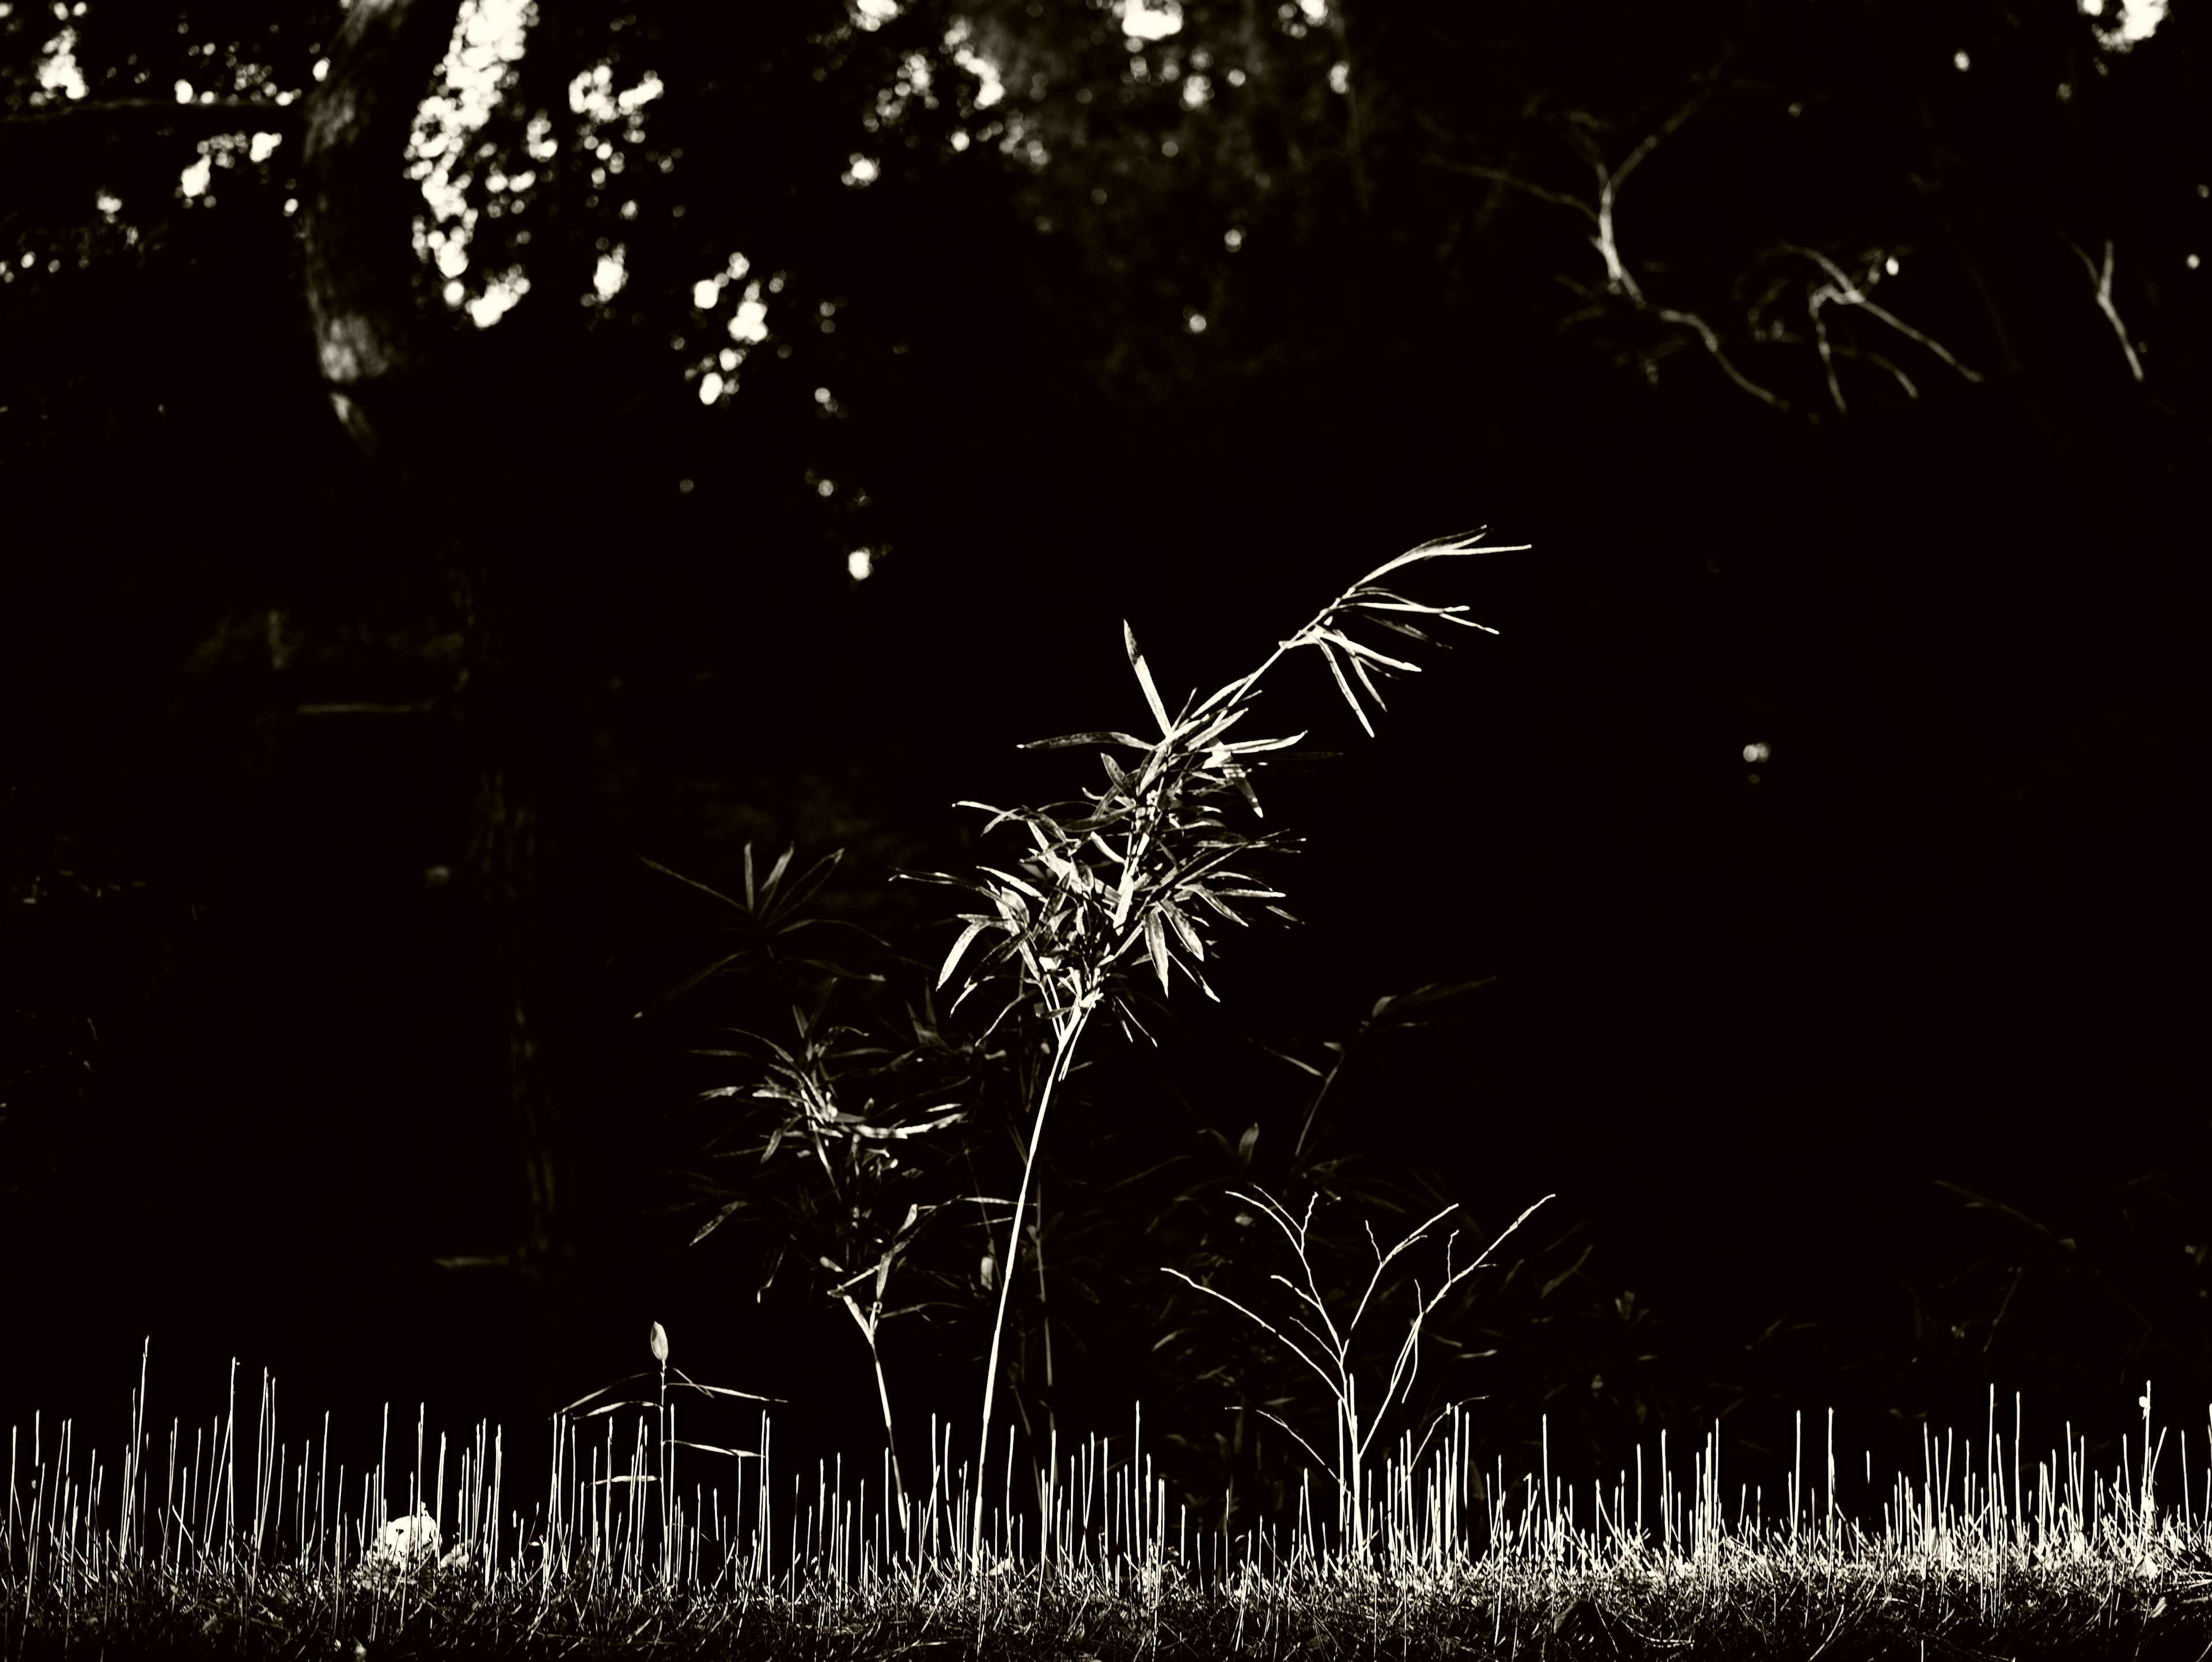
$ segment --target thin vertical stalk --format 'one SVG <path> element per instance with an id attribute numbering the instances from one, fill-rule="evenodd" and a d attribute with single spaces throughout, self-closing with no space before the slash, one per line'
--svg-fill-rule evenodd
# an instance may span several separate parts
<path id="1" fill-rule="evenodd" d="M 979 1462 L 988 1458 L 1005 1318 L 1013 1279 L 1012 1271 L 1018 1249 L 1022 1216 L 1026 1205 L 1044 1125 L 1055 1087 L 1064 1078 L 1094 1005 L 1088 1000 L 1079 1001 L 1059 1038 L 1053 1062 L 1041 1087 L 1021 1181 L 1009 1226 L 1008 1243 L 999 1269 L 999 1298 L 989 1350 L 979 1434 Z M 980 1574 L 983 1538 L 980 1506 L 975 1521 L 970 1558 Z M 984 1474 L 979 1464 L 979 1490 Z"/>

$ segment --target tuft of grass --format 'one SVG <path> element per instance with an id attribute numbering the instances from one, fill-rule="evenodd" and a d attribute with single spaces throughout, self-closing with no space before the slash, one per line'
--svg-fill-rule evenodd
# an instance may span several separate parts
<path id="1" fill-rule="evenodd" d="M 1512 1655 L 1526 1646 L 1576 1659 L 1681 1647 L 1732 1659 L 1787 1654 L 1911 1654 L 1920 1641 L 1986 1654 L 2196 1654 L 2212 1633 L 2202 1593 L 2212 1582 L 2212 1475 L 2192 1505 L 2185 1430 L 2179 1502 L 2161 1504 L 2154 1478 L 2166 1444 L 2143 1389 L 2142 1447 L 2107 1477 L 2072 1442 L 2029 1469 L 1990 1411 L 1983 1440 L 1929 1440 L 1922 1476 L 1859 1488 L 1828 1424 L 1825 1466 L 1800 1458 L 1773 1515 L 1752 1494 L 1726 1495 L 1715 1433 L 1678 1473 L 1662 1434 L 1656 1469 L 1578 1491 L 1534 1471 L 1511 1486 L 1482 1469 L 1456 1410 L 1431 1450 L 1406 1436 L 1358 1490 L 1352 1530 L 1318 1527 L 1312 1506 L 1233 1539 L 1188 1531 L 1151 1467 L 1139 1406 L 1128 1442 L 1096 1439 L 1039 1468 L 1034 1516 L 989 1501 L 933 1432 L 928 1485 L 894 1521 L 886 1488 L 818 1467 L 810 1485 L 775 1482 L 765 1424 L 750 1494 L 675 1493 L 642 1422 L 619 1445 L 611 1420 L 600 1450 L 556 1416 L 556 1462 L 545 1496 L 526 1508 L 503 1490 L 502 1435 L 487 1427 L 450 1463 L 442 1436 L 431 1466 L 420 1420 L 412 1468 L 331 1472 L 329 1425 L 296 1450 L 276 1437 L 274 1385 L 264 1379 L 251 1455 L 233 1405 L 197 1437 L 148 1434 L 144 1367 L 121 1460 L 105 1464 L 77 1444 L 73 1422 L 10 1428 L 9 1495 L 0 1525 L 0 1655 L 14 1658 L 98 1647 L 112 1653 L 556 1657 L 649 1646 L 712 1659 L 831 1653 L 871 1662 L 945 1643 L 952 1625 L 973 1619 L 989 1657 Z M 387 1519 L 386 1492 L 409 1501 Z"/>

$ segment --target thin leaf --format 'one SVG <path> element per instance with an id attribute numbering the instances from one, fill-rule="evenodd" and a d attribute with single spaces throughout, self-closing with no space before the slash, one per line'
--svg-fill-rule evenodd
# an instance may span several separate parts
<path id="1" fill-rule="evenodd" d="M 1387 709 L 1387 705 L 1369 674 L 1364 660 L 1354 655 L 1350 661 L 1363 686 L 1377 704 L 1379 709 Z"/>
<path id="2" fill-rule="evenodd" d="M 795 843 L 788 846 L 775 862 L 763 887 L 763 892 L 769 896 L 772 901 L 795 852 Z"/>
<path id="3" fill-rule="evenodd" d="M 1240 755 L 1284 750 L 1302 741 L 1307 735 L 1307 730 L 1301 730 L 1298 734 L 1285 738 L 1227 742 L 1218 747 L 1232 754 Z M 1315 752 L 1318 755 L 1334 755 L 1335 752 Z"/>
<path id="4" fill-rule="evenodd" d="M 1194 958 L 1203 961 L 1205 953 L 1202 941 L 1187 916 L 1170 901 L 1163 900 L 1160 910 L 1176 933 L 1182 944 Z"/>
<path id="5" fill-rule="evenodd" d="M 1473 546 L 1486 532 L 1487 527 L 1458 536 L 1434 539 L 1409 551 L 1367 575 L 1356 587 L 1364 587 L 1393 570 L 1425 559 L 1457 555 L 1525 551 L 1533 545 L 1524 545 L 1481 547 Z"/>
<path id="6" fill-rule="evenodd" d="M 1030 898 L 1042 902 L 1046 898 L 1043 891 L 1019 877 L 996 868 L 979 867 L 978 868 L 1000 879 Z M 994 893 L 986 890 L 1002 907 L 1008 899 L 1019 898 L 1007 896 L 1001 892 Z"/>
<path id="7" fill-rule="evenodd" d="M 1137 643 L 1132 629 L 1125 618 L 1124 625 L 1125 648 L 1151 710 L 1158 722 L 1164 736 L 1172 734 L 1173 728 L 1155 684 Z"/>
<path id="8" fill-rule="evenodd" d="M 1047 740 L 1024 742 L 1016 747 L 1025 749 L 1042 749 L 1070 747 L 1079 745 L 1115 744 L 1140 750 L 1151 750 L 1152 743 L 1123 733 L 1114 731 L 1093 731 L 1066 735 Z"/>
<path id="9" fill-rule="evenodd" d="M 1146 949 L 1159 978 L 1164 992 L 1169 990 L 1168 957 L 1161 917 L 1157 911 L 1147 911 L 1144 922 L 1144 935 Z"/>
<path id="10" fill-rule="evenodd" d="M 745 911 L 750 910 L 729 897 L 709 886 L 682 874 L 645 856 L 639 855 L 640 861 L 653 869 L 696 889 L 736 910 Z"/>
<path id="11" fill-rule="evenodd" d="M 669 1441 L 671 1446 L 736 1458 L 759 1458 L 757 1452 L 711 1446 L 680 1439 L 671 1438 Z"/>
<path id="12" fill-rule="evenodd" d="M 984 826 L 982 834 L 987 835 L 1007 820 L 1020 818 L 1023 811 L 1018 809 L 998 810 L 988 804 L 971 801 L 962 801 L 952 805 L 957 807 L 967 807 L 994 814 L 994 818 Z"/>
<path id="13" fill-rule="evenodd" d="M 1316 632 L 1320 636 L 1335 642 L 1356 658 L 1370 658 L 1388 666 L 1409 673 L 1420 673 L 1419 666 L 1388 656 L 1360 642 L 1337 629 L 1325 627 Z"/>
<path id="14" fill-rule="evenodd" d="M 681 1370 L 672 1367 L 669 1371 L 678 1375 L 683 1385 L 702 1393 L 738 1399 L 762 1402 L 785 1403 L 786 1399 L 729 1388 L 701 1384 L 683 1374 Z"/>
<path id="15" fill-rule="evenodd" d="M 743 1199 L 734 1199 L 723 1205 L 712 1218 L 697 1231 L 687 1245 L 695 1246 L 709 1235 L 734 1213 L 746 1203 Z"/>
<path id="16" fill-rule="evenodd" d="M 1370 618 L 1367 620 L 1375 625 L 1405 636 L 1421 644 L 1443 648 L 1444 644 L 1428 634 L 1413 625 L 1378 616 Z M 1462 622 L 1466 620 L 1454 619 L 1450 621 Z"/>
<path id="17" fill-rule="evenodd" d="M 1192 751 L 1201 751 L 1217 745 L 1220 735 L 1243 718 L 1249 709 L 1249 706 L 1237 708 L 1222 714 L 1200 733 L 1195 734 L 1186 741 Z"/>
<path id="18" fill-rule="evenodd" d="M 720 958 L 688 976 L 675 986 L 650 1001 L 635 1014 L 634 1019 L 640 1019 L 671 1002 L 704 980 L 716 974 L 747 954 L 749 948 L 742 948 Z"/>
<path id="19" fill-rule="evenodd" d="M 1370 1020 L 1380 1019 L 1387 1011 L 1395 1019 L 1402 1018 L 1403 1013 L 1425 1004 L 1458 995 L 1495 982 L 1498 977 L 1492 976 L 1476 980 L 1449 983 L 1429 983 L 1401 995 L 1388 995 L 1378 1001 Z"/>
<path id="20" fill-rule="evenodd" d="M 1255 817 L 1264 817 L 1264 810 L 1249 778 L 1248 770 L 1241 766 L 1232 766 L 1227 770 L 1227 776 L 1248 802 Z"/>
<path id="21" fill-rule="evenodd" d="M 1201 901 L 1223 917 L 1242 927 L 1249 927 L 1247 921 L 1225 905 L 1209 890 L 1200 885 L 1191 885 L 1188 890 L 1188 894 Z"/>
<path id="22" fill-rule="evenodd" d="M 1316 641 L 1316 644 L 1326 660 L 1331 673 L 1346 701 L 1360 721 L 1370 737 L 1375 736 L 1374 729 L 1345 676 L 1328 643 L 1324 641 Z"/>
<path id="23" fill-rule="evenodd" d="M 817 860 L 796 882 L 792 892 L 785 897 L 781 910 L 786 914 L 803 904 L 820 887 L 841 861 L 846 850 L 840 849 Z"/>

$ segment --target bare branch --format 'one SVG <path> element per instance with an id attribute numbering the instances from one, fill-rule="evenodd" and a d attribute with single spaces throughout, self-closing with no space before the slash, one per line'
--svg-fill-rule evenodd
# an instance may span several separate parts
<path id="1" fill-rule="evenodd" d="M 251 131 L 268 131 L 295 139 L 303 129 L 303 106 L 297 101 L 283 106 L 269 100 L 228 100 L 180 104 L 172 100 L 127 99 L 106 100 L 79 100 L 22 114 L 0 117 L 0 129 L 109 138 L 141 138 L 167 131 L 179 137 L 199 137 Z"/>
<path id="2" fill-rule="evenodd" d="M 1608 292 L 1625 298 L 1637 308 L 1674 326 L 1692 331 L 1719 368 L 1743 391 L 1785 413 L 1791 407 L 1784 399 L 1746 376 L 1730 360 L 1716 330 L 1698 314 L 1656 304 L 1644 293 L 1619 249 L 1613 214 L 1622 183 L 1662 141 L 1680 129 L 1709 97 L 1718 76 L 1638 144 L 1619 167 L 1608 167 L 1594 143 L 1577 143 L 1588 156 L 1598 177 L 1599 191 L 1595 206 L 1534 185 L 1499 169 L 1455 162 L 1434 155 L 1422 158 L 1430 165 L 1499 182 L 1580 212 L 1593 223 L 1595 234 L 1587 239 L 1606 265 Z"/>
<path id="3" fill-rule="evenodd" d="M 1791 408 L 1787 401 L 1746 377 L 1734 365 L 1722 348 L 1717 333 L 1697 314 L 1662 307 L 1652 308 L 1661 319 L 1695 328 L 1710 355 L 1735 384 L 1747 393 L 1785 413 Z"/>
<path id="4" fill-rule="evenodd" d="M 2068 236 L 2065 240 L 2088 271 L 2096 288 L 2095 302 L 2112 327 L 2121 345 L 2134 380 L 2140 384 L 2145 378 L 2141 361 L 2129 338 L 2128 331 L 2118 314 L 2112 295 L 2115 247 L 2111 238 L 2105 239 L 2102 270 Z"/>
<path id="5" fill-rule="evenodd" d="M 1595 223 L 1597 219 L 1596 210 L 1580 199 L 1551 191 L 1497 168 L 1459 162 L 1435 155 L 1424 155 L 1420 159 L 1425 164 L 1498 182 L 1536 196 L 1544 200 L 1575 210 Z"/>
<path id="6" fill-rule="evenodd" d="M 1812 301 L 1814 311 L 1826 298 L 1859 307 L 1934 353 L 1970 382 L 1979 382 L 1984 377 L 1963 365 L 1942 344 L 1874 302 L 1841 268 L 1820 251 L 1786 242 L 1780 246 L 1817 263 L 1830 275 L 1832 286 L 1816 290 Z"/>

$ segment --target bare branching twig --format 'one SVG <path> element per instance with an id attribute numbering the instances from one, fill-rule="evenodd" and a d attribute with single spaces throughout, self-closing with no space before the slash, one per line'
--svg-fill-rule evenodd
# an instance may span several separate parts
<path id="1" fill-rule="evenodd" d="M 1593 303 L 1568 323 L 1605 315 L 1610 301 L 1625 301 L 1634 309 L 1689 334 L 1736 387 L 1774 409 L 1788 413 L 1790 402 L 1744 373 L 1728 351 L 1719 330 L 1700 313 L 1659 302 L 1645 292 L 1619 245 L 1616 211 L 1621 189 L 1635 169 L 1697 112 L 1711 92 L 1712 82 L 1645 137 L 1618 167 L 1610 167 L 1596 141 L 1577 130 L 1570 140 L 1594 169 L 1599 184 L 1594 202 L 1552 190 L 1499 167 L 1464 163 L 1433 154 L 1422 158 L 1428 165 L 1493 181 L 1577 212 L 1590 223 L 1587 240 L 1605 264 L 1602 286 L 1561 279 Z M 1844 356 L 1869 362 L 1889 373 L 1911 399 L 1918 399 L 1918 389 L 1903 368 L 1879 353 L 1832 340 L 1822 312 L 1828 306 L 1849 306 L 1863 311 L 1931 352 L 1969 382 L 1983 380 L 1938 342 L 1872 301 L 1869 294 L 1881 267 L 1878 262 L 1856 280 L 1826 253 L 1785 241 L 1783 249 L 1814 262 L 1826 277 L 1807 292 L 1808 313 L 1831 399 L 1839 414 L 1847 409 L 1834 360 Z M 1657 360 L 1686 343 L 1679 336 L 1638 355 L 1645 374 L 1655 381 Z M 1769 344 L 1802 343 L 1806 338 L 1778 329 L 1759 330 L 1754 306 L 1753 338 Z M 2100 302 L 2110 313 L 2109 254 Z"/>
<path id="2" fill-rule="evenodd" d="M 2095 303 L 2112 326 L 2125 356 L 2133 379 L 2140 384 L 2145 378 L 2142 364 L 2113 300 L 2114 246 L 2111 238 L 2105 239 L 2101 269 L 2069 236 L 2065 240 L 2088 272 L 2095 289 Z"/>

